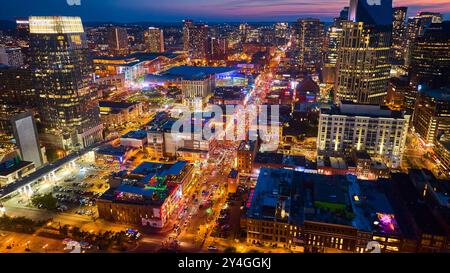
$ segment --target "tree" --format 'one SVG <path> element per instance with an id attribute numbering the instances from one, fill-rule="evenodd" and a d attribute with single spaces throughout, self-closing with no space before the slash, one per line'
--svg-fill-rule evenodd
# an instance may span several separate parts
<path id="1" fill-rule="evenodd" d="M 223 252 L 226 253 L 236 253 L 236 248 L 232 246 L 228 247 L 226 247 Z"/>
<path id="2" fill-rule="evenodd" d="M 56 209 L 57 205 L 57 201 L 56 198 L 53 197 L 52 193 L 47 193 L 49 194 L 41 195 L 34 195 L 31 200 L 33 205 L 37 207 L 41 207 L 45 209 L 52 210 Z"/>

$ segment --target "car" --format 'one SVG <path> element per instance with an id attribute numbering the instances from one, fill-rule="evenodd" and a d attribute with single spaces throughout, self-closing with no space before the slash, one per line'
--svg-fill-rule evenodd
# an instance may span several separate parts
<path id="1" fill-rule="evenodd" d="M 213 252 L 217 252 L 218 250 L 218 248 L 212 245 L 208 246 L 208 251 Z"/>
<path id="2" fill-rule="evenodd" d="M 179 234 L 181 231 L 180 227 L 178 225 L 177 228 L 176 226 L 174 230 L 176 234 Z"/>

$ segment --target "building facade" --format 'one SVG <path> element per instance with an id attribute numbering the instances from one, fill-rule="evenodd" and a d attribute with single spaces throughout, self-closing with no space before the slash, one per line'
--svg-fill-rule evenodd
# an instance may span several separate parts
<path id="1" fill-rule="evenodd" d="M 406 30 L 407 7 L 395 7 L 393 10 L 393 17 L 392 40 L 392 61 L 397 64 L 404 64 L 406 51 L 407 39 L 406 34 L 407 34 Z"/>
<path id="2" fill-rule="evenodd" d="M 318 19 L 314 19 L 310 18 L 308 19 L 299 19 L 295 25 L 296 37 L 296 45 L 298 49 L 299 53 L 299 58 L 298 62 L 301 69 L 307 72 L 314 74 L 321 68 L 324 38 L 324 24 Z"/>
<path id="3" fill-rule="evenodd" d="M 359 151 L 363 150 L 373 157 L 383 159 L 389 167 L 395 168 L 399 167 L 403 156 L 409 124 L 409 116 L 399 111 L 393 111 L 386 108 L 375 105 L 369 105 L 347 104 L 343 103 L 338 107 L 333 107 L 330 109 L 322 109 L 319 118 L 319 125 L 317 143 L 318 143 L 317 150 L 319 154 L 349 154 L 354 150 Z"/>
<path id="4" fill-rule="evenodd" d="M 144 42 L 146 46 L 146 51 L 151 52 L 164 52 L 164 39 L 163 30 L 158 28 L 151 27 L 144 31 Z"/>
<path id="5" fill-rule="evenodd" d="M 342 22 L 343 32 L 338 53 L 338 58 L 336 68 L 335 101 L 352 101 L 357 103 L 382 104 L 386 96 L 391 67 L 389 58 L 390 54 L 391 33 L 385 29 L 380 29 L 376 27 L 372 27 L 362 22 L 347 22 Z"/>
<path id="6" fill-rule="evenodd" d="M 441 135 L 450 133 L 450 88 L 445 87 L 443 88 L 433 89 L 429 88 L 425 88 L 419 91 L 418 97 L 416 101 L 413 119 L 413 125 L 416 133 L 418 134 L 425 145 L 433 145 L 437 137 Z"/>
<path id="7" fill-rule="evenodd" d="M 128 42 L 128 36 L 127 31 L 125 28 L 119 27 L 110 27 L 109 29 L 108 27 L 107 38 L 108 44 L 110 52 L 110 54 L 115 55 L 126 55 L 129 53 Z"/>
<path id="8" fill-rule="evenodd" d="M 193 59 L 203 59 L 207 58 L 208 48 L 208 25 L 204 24 L 196 24 L 191 20 L 183 20 L 183 44 L 184 50 L 188 52 L 190 57 Z"/>
<path id="9" fill-rule="evenodd" d="M 33 17 L 29 17 L 30 27 L 30 48 L 33 62 L 31 67 L 36 81 L 36 90 L 38 95 L 39 109 L 41 121 L 45 129 L 45 133 L 41 134 L 44 145 L 68 150 L 88 146 L 102 139 L 102 126 L 100 122 L 97 104 L 96 91 L 91 88 L 90 83 L 92 76 L 92 66 L 88 56 L 88 49 L 82 23 L 79 17 Z"/>
<path id="10" fill-rule="evenodd" d="M 411 44 L 409 74 L 410 80 L 414 88 L 424 84 L 435 88 L 450 84 L 450 22 L 446 21 L 445 23 L 430 24 L 421 37 L 416 38 Z"/>

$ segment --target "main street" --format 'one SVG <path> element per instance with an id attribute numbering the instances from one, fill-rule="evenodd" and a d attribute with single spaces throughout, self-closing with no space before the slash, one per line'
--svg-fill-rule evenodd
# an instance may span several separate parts
<path id="1" fill-rule="evenodd" d="M 190 191 L 184 194 L 184 204 L 180 211 L 173 214 L 169 222 L 162 231 L 143 235 L 139 245 L 134 251 L 141 252 L 152 250 L 170 248 L 185 251 L 207 252 L 209 247 L 213 246 L 220 250 L 230 246 L 238 245 L 237 250 L 243 252 L 251 250 L 264 251 L 264 249 L 253 246 L 249 246 L 244 242 L 239 242 L 239 222 L 241 213 L 239 204 L 234 206 L 234 221 L 233 233 L 226 238 L 219 238 L 212 236 L 212 232 L 217 223 L 220 212 L 226 205 L 227 193 L 227 177 L 230 170 L 234 167 L 237 147 L 240 141 L 234 142 L 225 142 L 217 147 L 215 152 L 224 155 L 218 160 L 207 163 L 198 171 Z M 269 66 L 262 70 L 261 74 L 255 79 L 255 86 L 250 92 L 245 101 L 244 106 L 249 105 L 257 106 L 262 104 L 266 95 L 270 90 L 273 78 L 283 50 L 277 52 Z M 234 120 L 245 118 L 245 111 L 235 111 Z M 226 124 L 226 131 L 230 130 L 230 124 Z M 207 204 L 212 204 L 211 208 Z"/>

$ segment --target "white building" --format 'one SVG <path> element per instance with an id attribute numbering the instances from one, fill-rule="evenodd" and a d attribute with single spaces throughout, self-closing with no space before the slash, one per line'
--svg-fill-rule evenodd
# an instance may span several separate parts
<path id="1" fill-rule="evenodd" d="M 181 88 L 183 96 L 183 104 L 191 109 L 202 109 L 212 93 L 213 88 L 215 83 L 214 79 L 214 75 L 210 75 L 199 78 L 193 79 L 185 79 L 181 81 Z"/>
<path id="2" fill-rule="evenodd" d="M 348 154 L 353 150 L 366 150 L 371 157 L 383 159 L 389 167 L 396 168 L 400 165 L 404 151 L 410 116 L 406 115 L 399 111 L 392 111 L 387 108 L 376 105 L 367 105 L 347 103 L 343 103 L 339 106 L 334 106 L 329 109 L 322 109 L 320 113 L 317 143 L 318 154 L 337 155 Z"/>

